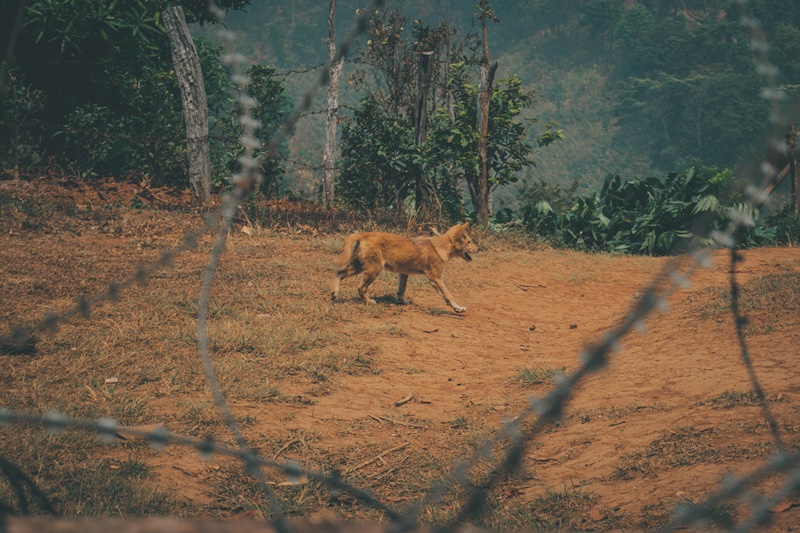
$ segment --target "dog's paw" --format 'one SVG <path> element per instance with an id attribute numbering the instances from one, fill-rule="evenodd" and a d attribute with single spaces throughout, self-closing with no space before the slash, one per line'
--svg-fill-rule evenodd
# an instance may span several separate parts
<path id="1" fill-rule="evenodd" d="M 467 309 L 468 308 L 457 305 L 454 305 L 453 308 L 456 313 L 463 313 L 467 311 Z"/>
<path id="2" fill-rule="evenodd" d="M 376 304 L 376 300 L 375 300 L 371 298 L 366 298 L 365 301 L 365 303 L 370 304 Z"/>

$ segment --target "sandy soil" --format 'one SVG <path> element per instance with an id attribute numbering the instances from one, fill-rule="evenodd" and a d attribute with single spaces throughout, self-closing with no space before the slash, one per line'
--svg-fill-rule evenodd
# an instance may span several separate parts
<path id="1" fill-rule="evenodd" d="M 385 272 L 373 287 L 379 303 L 369 311 L 357 298 L 355 279 L 343 281 L 341 302 L 328 302 L 329 266 L 341 236 L 278 227 L 243 233 L 237 225 L 223 261 L 222 271 L 235 274 L 254 292 L 227 302 L 234 308 L 248 298 L 304 299 L 304 314 L 286 316 L 299 332 L 319 328 L 327 316 L 333 341 L 325 354 L 335 354 L 337 343 L 350 348 L 367 343 L 374 358 L 369 371 L 338 375 L 323 386 L 300 377 L 258 376 L 280 387 L 283 397 L 305 397 L 310 402 L 262 401 L 232 397 L 236 416 L 253 416 L 245 431 L 266 456 L 322 464 L 320 457 L 341 455 L 338 465 L 354 482 L 365 483 L 386 502 L 400 507 L 420 495 L 419 491 L 398 489 L 392 480 L 405 483 L 426 455 L 448 466 L 524 409 L 529 398 L 552 390 L 552 379 L 527 385 L 519 378 L 524 370 L 572 370 L 579 365 L 579 352 L 623 320 L 638 297 L 666 264 L 668 259 L 589 254 L 549 249 L 524 250 L 486 236 L 474 262 L 449 264 L 444 278 L 459 303 L 469 309 L 464 315 L 453 314 L 421 279 L 408 284 L 409 306 L 393 303 L 394 278 Z M 744 474 L 762 464 L 775 445 L 760 407 L 746 394 L 754 388 L 744 365 L 730 314 L 718 305 L 730 277 L 726 252 L 713 253 L 713 266 L 693 276 L 690 287 L 671 296 L 668 309 L 647 317 L 645 331 L 628 334 L 604 370 L 585 379 L 571 395 L 563 417 L 531 437 L 524 453 L 523 473 L 500 483 L 499 507 L 521 508 L 548 492 L 588 494 L 590 506 L 582 509 L 581 528 L 644 528 L 663 521 L 679 501 L 702 501 L 727 473 Z M 46 308 L 64 309 L 80 291 L 98 290 L 106 281 L 130 274 L 138 262 L 152 260 L 180 239 L 179 227 L 194 223 L 192 214 L 132 210 L 110 224 L 79 217 L 70 228 L 9 229 L 0 238 L 6 322 L 33 320 Z M 748 348 L 783 439 L 793 449 L 799 444 L 800 368 L 800 312 L 786 303 L 797 295 L 771 294 L 774 303 L 749 309 Z M 212 506 L 220 496 L 205 483 L 224 462 L 204 462 L 191 450 L 171 447 L 149 459 L 160 486 L 199 506 Z M 800 271 L 800 249 L 764 248 L 745 251 L 735 275 L 743 286 L 769 276 L 796 276 Z M 183 255 L 165 281 L 196 292 L 207 255 L 202 250 Z M 146 396 L 149 423 L 170 419 L 177 402 L 191 400 L 191 391 Z M 23 397 L 27 392 L 14 375 L 36 379 L 36 357 L 0 358 L 0 365 L 12 368 L 3 381 Z M 792 530 L 800 520 L 800 506 L 785 505 L 773 515 L 775 530 Z M 60 334 L 80 335 L 81 319 L 75 318 Z M 782 479 L 775 476 L 757 489 L 766 493 L 782 484 Z M 442 473 L 420 471 L 421 486 Z M 747 513 L 747 505 L 734 504 L 732 513 Z M 104 307 L 93 313 L 93 320 L 103 320 Z M 207 389 L 194 393 L 208 401 Z M 261 328 L 255 317 L 249 328 Z"/>

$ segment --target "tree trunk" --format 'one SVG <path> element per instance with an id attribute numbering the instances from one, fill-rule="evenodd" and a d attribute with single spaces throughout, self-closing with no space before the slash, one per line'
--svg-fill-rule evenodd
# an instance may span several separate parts
<path id="1" fill-rule="evenodd" d="M 477 203 L 475 207 L 479 225 L 488 226 L 488 221 L 491 211 L 491 207 L 489 203 L 491 198 L 488 171 L 488 157 L 487 153 L 488 145 L 489 105 L 493 78 L 497 68 L 497 62 L 490 67 L 488 63 L 479 65 L 479 79 L 477 125 L 479 135 L 478 146 L 478 157 L 479 171 L 476 186 Z"/>
<path id="2" fill-rule="evenodd" d="M 490 65 L 486 17 L 494 17 L 488 6 L 488 0 L 480 0 L 479 7 L 481 11 L 480 17 L 481 21 L 483 45 L 483 57 L 479 69 L 479 84 L 477 108 L 477 128 L 479 136 L 478 143 L 478 166 L 479 166 L 474 199 L 477 220 L 480 225 L 487 227 L 491 209 L 490 203 L 491 199 L 488 171 L 488 157 L 487 153 L 488 145 L 489 108 L 493 80 L 498 64 Z"/>
<path id="3" fill-rule="evenodd" d="M 432 56 L 434 52 L 421 52 L 418 73 L 418 90 L 417 101 L 414 115 L 416 144 L 420 146 L 424 143 L 427 137 L 428 107 L 428 95 L 433 73 L 432 69 L 433 65 Z M 432 207 L 432 201 L 428 184 L 423 173 L 423 168 L 417 169 L 415 203 L 417 211 L 425 215 L 430 214 Z"/>
<path id="4" fill-rule="evenodd" d="M 797 134 L 794 123 L 789 125 L 789 130 L 786 135 L 787 149 L 787 153 L 789 160 L 789 172 L 791 187 L 791 198 L 793 211 L 795 214 L 800 213 L 800 195 L 798 195 L 798 188 L 800 188 L 800 177 L 797 172 L 795 155 L 796 141 Z"/>
<path id="5" fill-rule="evenodd" d="M 162 12 L 164 27 L 170 42 L 173 61 L 181 92 L 186 127 L 189 176 L 193 203 L 198 206 L 210 201 L 211 180 L 208 135 L 208 108 L 202 72 L 196 49 L 187 27 L 183 11 L 179 5 Z"/>
<path id="6" fill-rule="evenodd" d="M 323 202 L 328 207 L 332 207 L 334 200 L 334 162 L 335 158 L 338 112 L 338 94 L 339 80 L 343 65 L 344 57 L 335 62 L 335 0 L 330 0 L 328 23 L 329 31 L 328 44 L 329 66 L 328 97 L 327 122 L 325 150 L 323 156 Z"/>

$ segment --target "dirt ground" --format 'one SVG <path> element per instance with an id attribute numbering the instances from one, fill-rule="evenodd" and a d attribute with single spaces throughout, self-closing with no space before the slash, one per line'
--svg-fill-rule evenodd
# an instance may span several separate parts
<path id="1" fill-rule="evenodd" d="M 409 306 L 394 303 L 394 277 L 384 272 L 373 287 L 379 303 L 368 307 L 357 299 L 355 279 L 343 281 L 341 302 L 328 299 L 331 264 L 344 236 L 297 224 L 262 225 L 252 220 L 238 224 L 231 234 L 212 293 L 210 328 L 215 364 L 248 439 L 263 456 L 339 473 L 399 510 L 422 495 L 427 487 L 524 409 L 529 399 L 552 390 L 554 376 L 578 367 L 580 351 L 620 323 L 668 259 L 584 253 L 522 246 L 512 239 L 474 234 L 482 249 L 473 261 L 448 264 L 444 279 L 466 314 L 453 314 L 422 279 L 409 282 Z M 648 317 L 644 330 L 627 335 L 605 369 L 584 379 L 570 397 L 563 417 L 529 438 L 521 472 L 504 478 L 492 494 L 488 520 L 474 522 L 492 527 L 566 527 L 576 529 L 644 529 L 663 525 L 679 502 L 701 502 L 727 474 L 746 475 L 777 449 L 745 368 L 726 298 L 730 272 L 727 254 L 717 250 L 712 265 L 692 277 L 690 286 L 670 297 L 669 307 Z M 172 267 L 155 272 L 147 287 L 124 290 L 117 301 L 93 306 L 89 319 L 69 317 L 56 333 L 41 333 L 36 355 L 0 355 L 0 405 L 40 412 L 55 408 L 82 416 L 111 416 L 128 425 L 163 423 L 179 434 L 225 436 L 197 361 L 194 316 L 211 237 L 205 236 L 198 249 L 177 256 Z M 47 310 L 62 312 L 73 307 L 77 296 L 101 292 L 109 281 L 121 281 L 180 241 L 183 230 L 202 224 L 195 213 L 157 209 L 168 192 L 117 188 L 103 200 L 75 188 L 39 184 L 0 191 L 35 203 L 6 206 L 0 241 L 0 319 L 9 324 L 37 322 Z M 800 360 L 799 251 L 796 247 L 746 250 L 735 271 L 748 321 L 745 337 L 753 365 L 786 446 L 796 450 L 799 444 Z M 186 503 L 183 514 L 260 517 L 264 507 L 251 492 L 235 494 L 236 464 L 216 457 L 207 462 L 191 449 L 171 446 L 160 452 L 132 446 L 94 448 L 79 459 L 77 468 L 98 459 L 120 461 L 129 454 L 143 460 L 151 472 L 148 483 Z M 354 502 L 328 499 L 303 482 L 280 493 L 292 514 L 328 508 L 348 516 L 361 517 Z M 800 522 L 800 499 L 773 506 L 772 529 L 795 530 Z M 458 505 L 454 495 L 423 513 L 423 520 L 439 520 Z M 0 428 L 0 453 L 10 454 L 19 437 Z M 732 502 L 719 512 L 737 518 L 748 514 L 748 503 Z M 776 475 L 754 489 L 767 494 L 785 482 Z M 46 488 L 52 472 L 41 466 L 34 474 Z M 288 480 L 279 473 L 269 473 L 277 487 Z M 103 212 L 103 201 L 119 206 Z"/>

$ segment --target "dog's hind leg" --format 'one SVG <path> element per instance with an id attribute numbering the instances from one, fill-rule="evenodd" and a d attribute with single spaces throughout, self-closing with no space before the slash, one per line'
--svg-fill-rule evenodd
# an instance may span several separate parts
<path id="1" fill-rule="evenodd" d="M 335 263 L 342 266 L 336 270 L 336 275 L 332 283 L 331 300 L 336 300 L 338 296 L 340 286 L 340 282 L 348 277 L 356 275 L 363 271 L 362 263 L 358 256 L 358 252 L 361 242 L 357 239 L 358 235 L 357 233 L 345 240 L 345 246 L 342 255 Z"/>
<path id="2" fill-rule="evenodd" d="M 398 276 L 398 285 L 397 298 L 398 302 L 402 304 L 406 303 L 405 297 L 405 293 L 407 285 L 408 278 L 408 274 L 399 273 Z"/>
<path id="3" fill-rule="evenodd" d="M 362 271 L 360 264 L 350 264 L 345 267 L 338 269 L 332 283 L 331 300 L 336 300 L 338 297 L 340 285 L 341 281 L 347 278 L 358 274 L 362 272 Z"/>
<path id="4" fill-rule="evenodd" d="M 358 288 L 358 291 L 365 303 L 374 304 L 376 303 L 375 300 L 369 297 L 368 289 L 371 284 L 375 281 L 382 270 L 382 267 L 377 269 L 365 270 L 364 275 L 361 283 Z"/>
<path id="5" fill-rule="evenodd" d="M 330 296 L 332 300 L 336 300 L 338 296 L 340 287 L 340 282 L 347 276 L 342 274 L 341 270 L 337 272 L 332 283 L 332 290 Z"/>

